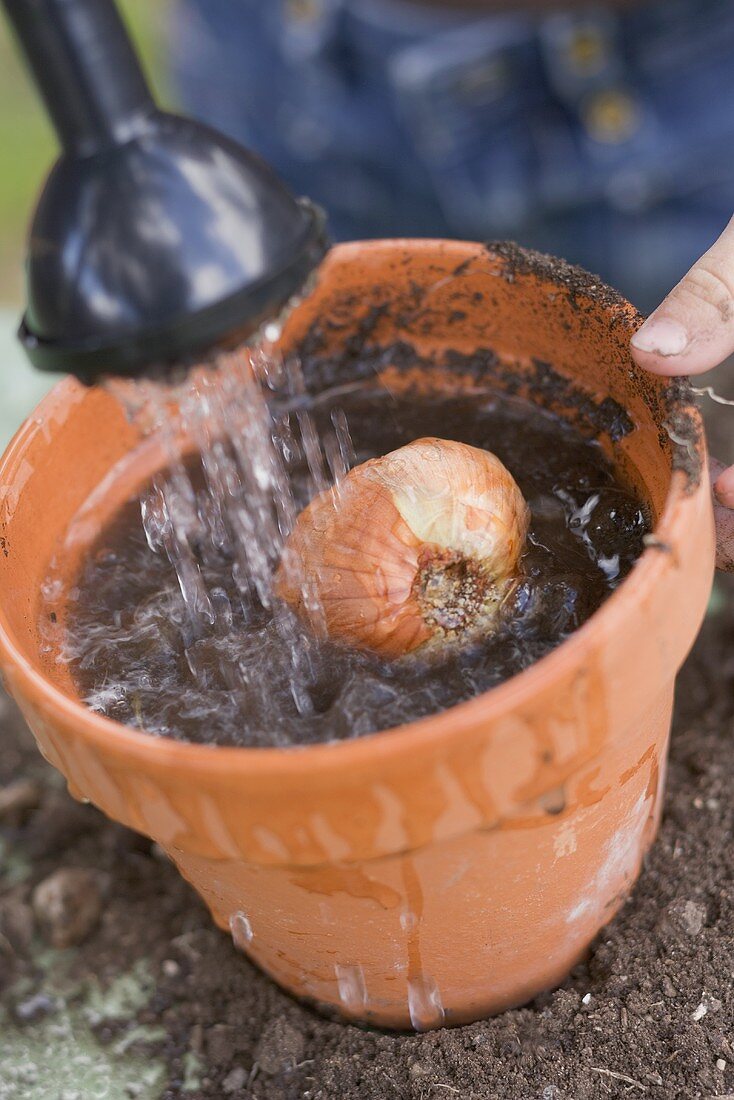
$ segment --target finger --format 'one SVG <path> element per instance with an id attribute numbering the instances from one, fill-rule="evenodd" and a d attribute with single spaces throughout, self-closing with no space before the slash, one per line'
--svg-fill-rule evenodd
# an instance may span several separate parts
<path id="1" fill-rule="evenodd" d="M 734 509 L 734 465 L 725 470 L 717 479 L 714 484 L 714 492 L 719 502 L 723 505 L 728 508 Z"/>
<path id="2" fill-rule="evenodd" d="M 734 351 L 734 217 L 717 241 L 696 263 L 630 340 L 633 357 L 640 366 L 653 372 L 666 375 L 699 374 L 716 366 Z"/>

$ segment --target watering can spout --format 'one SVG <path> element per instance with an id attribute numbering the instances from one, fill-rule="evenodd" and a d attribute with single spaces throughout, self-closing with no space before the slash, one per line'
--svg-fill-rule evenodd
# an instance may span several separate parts
<path id="1" fill-rule="evenodd" d="M 44 187 L 31 226 L 27 264 L 27 308 L 18 334 L 33 364 L 43 370 L 71 372 L 87 383 L 107 374 L 137 376 L 150 368 L 190 362 L 247 338 L 302 288 L 327 249 L 323 214 L 309 202 L 296 199 L 262 159 L 207 126 L 157 108 L 113 0 L 2 0 L 58 135 L 62 153 Z"/>

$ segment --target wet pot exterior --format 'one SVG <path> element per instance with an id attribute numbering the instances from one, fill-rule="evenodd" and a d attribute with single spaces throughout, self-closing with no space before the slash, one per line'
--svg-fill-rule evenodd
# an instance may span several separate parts
<path id="1" fill-rule="evenodd" d="M 638 319 L 630 306 L 586 276 L 531 254 L 458 242 L 388 241 L 341 246 L 329 256 L 314 294 L 293 314 L 283 338 L 286 350 L 318 343 L 326 357 L 350 340 L 358 370 L 359 341 L 385 346 L 384 381 L 395 386 L 422 383 L 401 370 L 396 341 L 410 343 L 435 361 L 427 378 L 462 389 L 491 379 L 494 363 L 513 364 L 501 384 L 541 395 L 583 424 L 603 427 L 602 442 L 646 500 L 655 519 L 655 540 L 622 586 L 578 633 L 538 664 L 486 695 L 409 726 L 348 742 L 299 749 L 230 749 L 178 744 L 122 727 L 83 708 L 60 669 L 46 665 L 39 628 L 39 588 L 74 516 L 84 505 L 89 538 L 146 470 L 146 449 L 110 395 L 65 380 L 39 408 L 6 453 L 0 479 L 0 666 L 47 759 L 67 777 L 72 792 L 161 844 L 210 906 L 214 919 L 254 961 L 292 992 L 379 1026 L 424 1028 L 474 1019 L 518 1003 L 559 982 L 629 893 L 659 821 L 675 675 L 695 637 L 707 600 L 713 571 L 714 537 L 700 420 L 683 393 L 638 373 L 627 356 L 629 336 Z M 79 554 L 66 545 L 70 571 Z"/>

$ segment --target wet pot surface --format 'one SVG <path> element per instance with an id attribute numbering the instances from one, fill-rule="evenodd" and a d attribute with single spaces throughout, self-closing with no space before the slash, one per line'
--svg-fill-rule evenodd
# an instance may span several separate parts
<path id="1" fill-rule="evenodd" d="M 74 792 L 162 845 L 205 899 L 217 923 L 270 975 L 297 995 L 382 1026 L 424 1028 L 471 1019 L 517 1004 L 561 980 L 630 891 L 659 820 L 674 680 L 704 614 L 713 571 L 714 537 L 700 420 L 686 388 L 639 373 L 629 359 L 629 336 L 639 319 L 628 304 L 586 274 L 535 254 L 456 242 L 400 241 L 342 246 L 328 258 L 315 291 L 289 319 L 282 345 L 320 363 L 315 388 L 374 379 L 394 393 L 425 393 L 425 376 L 414 371 L 415 358 L 430 364 L 431 387 L 459 394 L 490 386 L 564 417 L 598 446 L 645 508 L 654 536 L 622 584 L 582 626 L 542 659 L 496 688 L 436 714 L 378 734 L 300 748 L 236 748 L 180 743 L 123 726 L 81 705 L 69 668 L 49 659 L 40 592 L 53 558 L 64 562 L 63 585 L 70 587 L 88 550 L 114 515 L 162 463 L 108 395 L 63 382 L 16 439 L 3 461 L 0 506 L 0 664 L 45 756 L 66 775 Z M 84 518 L 69 542 L 72 518 Z"/>

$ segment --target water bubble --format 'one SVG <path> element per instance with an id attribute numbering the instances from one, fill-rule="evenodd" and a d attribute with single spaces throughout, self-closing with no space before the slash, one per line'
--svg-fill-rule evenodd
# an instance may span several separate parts
<path id="1" fill-rule="evenodd" d="M 597 565 L 610 583 L 614 581 L 620 576 L 620 555 L 616 553 L 608 556 L 600 555 L 597 558 Z"/>

